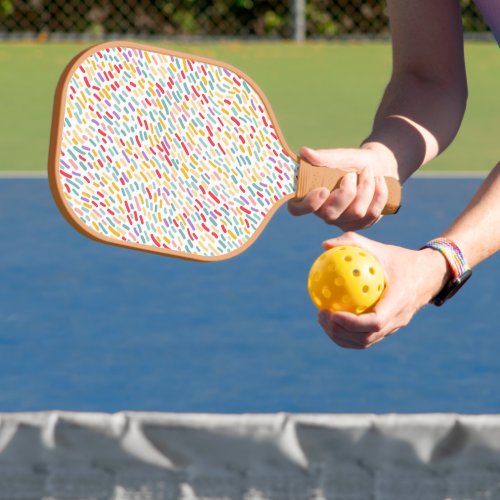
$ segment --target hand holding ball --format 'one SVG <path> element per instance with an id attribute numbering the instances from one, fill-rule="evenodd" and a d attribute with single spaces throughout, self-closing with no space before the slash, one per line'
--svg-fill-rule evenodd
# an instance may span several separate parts
<path id="1" fill-rule="evenodd" d="M 378 301 L 385 287 L 385 280 L 383 270 L 380 264 L 370 253 L 363 249 L 355 246 L 339 246 L 328 250 L 318 257 L 311 267 L 308 280 L 308 290 L 314 304 L 320 309 L 324 309 L 334 312 L 346 311 L 358 314 L 368 312 Z"/>

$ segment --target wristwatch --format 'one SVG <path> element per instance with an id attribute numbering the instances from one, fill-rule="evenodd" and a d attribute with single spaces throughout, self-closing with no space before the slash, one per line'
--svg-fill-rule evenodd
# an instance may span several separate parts
<path id="1" fill-rule="evenodd" d="M 449 299 L 454 296 L 472 275 L 472 271 L 459 247 L 451 240 L 447 238 L 438 238 L 430 241 L 424 245 L 421 249 L 428 248 L 438 251 L 444 256 L 452 273 L 452 277 L 444 286 L 441 290 L 430 302 L 437 306 L 441 306 Z"/>

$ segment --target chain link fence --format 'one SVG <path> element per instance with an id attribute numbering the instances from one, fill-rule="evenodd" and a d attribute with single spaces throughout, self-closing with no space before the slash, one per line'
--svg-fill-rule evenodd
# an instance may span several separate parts
<path id="1" fill-rule="evenodd" d="M 0 38 L 38 37 L 42 39 L 66 37 L 105 38 L 121 36 L 133 37 L 219 37 L 300 39 L 309 38 L 335 38 L 348 35 L 369 36 L 385 36 L 388 32 L 388 22 L 385 12 L 385 2 L 380 0 L 161 0 L 49 0 L 0 0 Z M 486 26 L 471 0 L 461 0 L 464 26 L 467 32 L 484 33 L 488 31 Z"/>

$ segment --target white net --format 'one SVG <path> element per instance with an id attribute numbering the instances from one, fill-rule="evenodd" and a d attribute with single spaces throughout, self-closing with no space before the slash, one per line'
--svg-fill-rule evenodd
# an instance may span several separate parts
<path id="1" fill-rule="evenodd" d="M 0 500 L 192 500 L 196 499 L 291 500 L 494 500 L 500 498 L 500 415 L 470 416 L 446 414 L 400 415 L 323 415 L 279 414 L 257 415 L 131 413 L 109 414 L 42 412 L 43 413 L 0 414 Z"/>

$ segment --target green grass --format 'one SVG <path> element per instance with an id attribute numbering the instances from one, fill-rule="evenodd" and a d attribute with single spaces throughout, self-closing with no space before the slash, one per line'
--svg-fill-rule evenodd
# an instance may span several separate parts
<path id="1" fill-rule="evenodd" d="M 294 151 L 304 144 L 313 147 L 350 147 L 358 145 L 370 130 L 372 118 L 390 73 L 391 65 L 389 43 L 309 43 L 302 45 L 287 43 L 232 43 L 168 44 L 170 48 L 216 58 L 237 66 L 257 82 L 269 99 L 287 141 Z M 70 44 L 2 43 L 0 49 L 0 170 L 40 171 L 46 168 L 52 100 L 57 80 L 65 65 L 74 55 L 85 48 L 87 44 Z M 470 94 L 467 113 L 461 130 L 454 143 L 446 152 L 427 167 L 436 170 L 486 170 L 492 167 L 498 159 L 497 137 L 500 126 L 497 85 L 500 80 L 500 65 L 498 61 L 498 49 L 494 43 L 468 43 L 466 49 Z"/>

